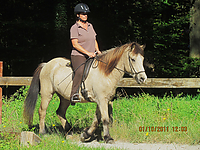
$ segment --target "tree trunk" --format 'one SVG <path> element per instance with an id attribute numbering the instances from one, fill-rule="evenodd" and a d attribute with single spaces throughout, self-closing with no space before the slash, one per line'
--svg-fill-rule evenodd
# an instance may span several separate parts
<path id="1" fill-rule="evenodd" d="M 191 15 L 190 22 L 190 57 L 195 58 L 200 58 L 200 0 L 191 0 L 192 6 L 190 10 Z"/>

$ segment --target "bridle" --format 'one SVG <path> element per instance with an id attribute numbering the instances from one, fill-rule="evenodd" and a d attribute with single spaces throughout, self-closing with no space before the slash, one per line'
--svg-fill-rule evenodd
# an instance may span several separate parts
<path id="1" fill-rule="evenodd" d="M 131 58 L 129 54 L 128 53 L 129 64 L 131 71 L 132 72 L 128 74 L 131 76 L 137 75 L 136 76 L 141 73 L 145 72 L 146 71 L 141 71 L 137 72 L 133 66 L 131 62 Z M 130 52 L 129 51 L 129 53 L 130 53 Z"/>
<path id="2" fill-rule="evenodd" d="M 134 77 L 135 74 L 135 78 L 138 74 L 145 72 L 146 71 L 141 71 L 137 72 L 131 62 L 131 58 L 129 54 L 128 53 L 129 62 L 129 66 L 131 70 L 131 72 L 128 72 L 123 70 L 116 67 L 113 67 L 116 69 L 120 71 L 125 73 L 126 74 L 130 75 L 130 76 Z M 98 60 L 98 56 L 95 56 L 95 58 L 96 60 L 101 62 L 107 65 L 109 64 L 99 59 Z"/>

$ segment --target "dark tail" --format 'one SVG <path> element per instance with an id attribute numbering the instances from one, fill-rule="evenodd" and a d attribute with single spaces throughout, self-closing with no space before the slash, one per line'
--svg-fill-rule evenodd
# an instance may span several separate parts
<path id="1" fill-rule="evenodd" d="M 34 112 L 38 96 L 40 89 L 40 78 L 39 80 L 40 73 L 45 64 L 46 63 L 41 63 L 37 68 L 34 73 L 32 81 L 29 89 L 28 94 L 25 100 L 24 105 L 24 110 L 23 115 L 26 122 L 30 127 L 32 125 L 33 117 Z"/>

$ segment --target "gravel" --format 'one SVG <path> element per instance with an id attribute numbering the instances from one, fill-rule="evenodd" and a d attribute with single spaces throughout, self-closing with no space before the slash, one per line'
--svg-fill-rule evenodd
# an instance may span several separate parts
<path id="1" fill-rule="evenodd" d="M 164 144 L 160 143 L 156 144 L 140 143 L 131 143 L 121 142 L 115 141 L 115 144 L 109 144 L 101 143 L 95 141 L 86 143 L 78 142 L 79 147 L 80 146 L 89 147 L 100 147 L 108 149 L 112 148 L 113 149 L 117 149 L 134 150 L 200 150 L 200 145 L 189 145 L 171 144 Z"/>

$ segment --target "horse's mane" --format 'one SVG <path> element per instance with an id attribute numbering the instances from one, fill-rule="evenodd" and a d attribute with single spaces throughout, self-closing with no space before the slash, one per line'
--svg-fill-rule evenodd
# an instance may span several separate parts
<path id="1" fill-rule="evenodd" d="M 100 60 L 99 62 L 99 66 L 98 66 L 100 70 L 100 71 L 104 72 L 107 77 L 113 70 L 117 65 L 121 57 L 125 50 L 129 47 L 130 51 L 135 45 L 134 51 L 131 51 L 135 54 L 141 53 L 144 57 L 144 52 L 143 50 L 138 43 L 134 42 L 131 43 L 128 43 L 121 46 L 119 46 L 115 48 L 113 48 L 104 52 L 104 53 L 101 54 L 103 55 L 98 56 L 98 60 Z"/>

